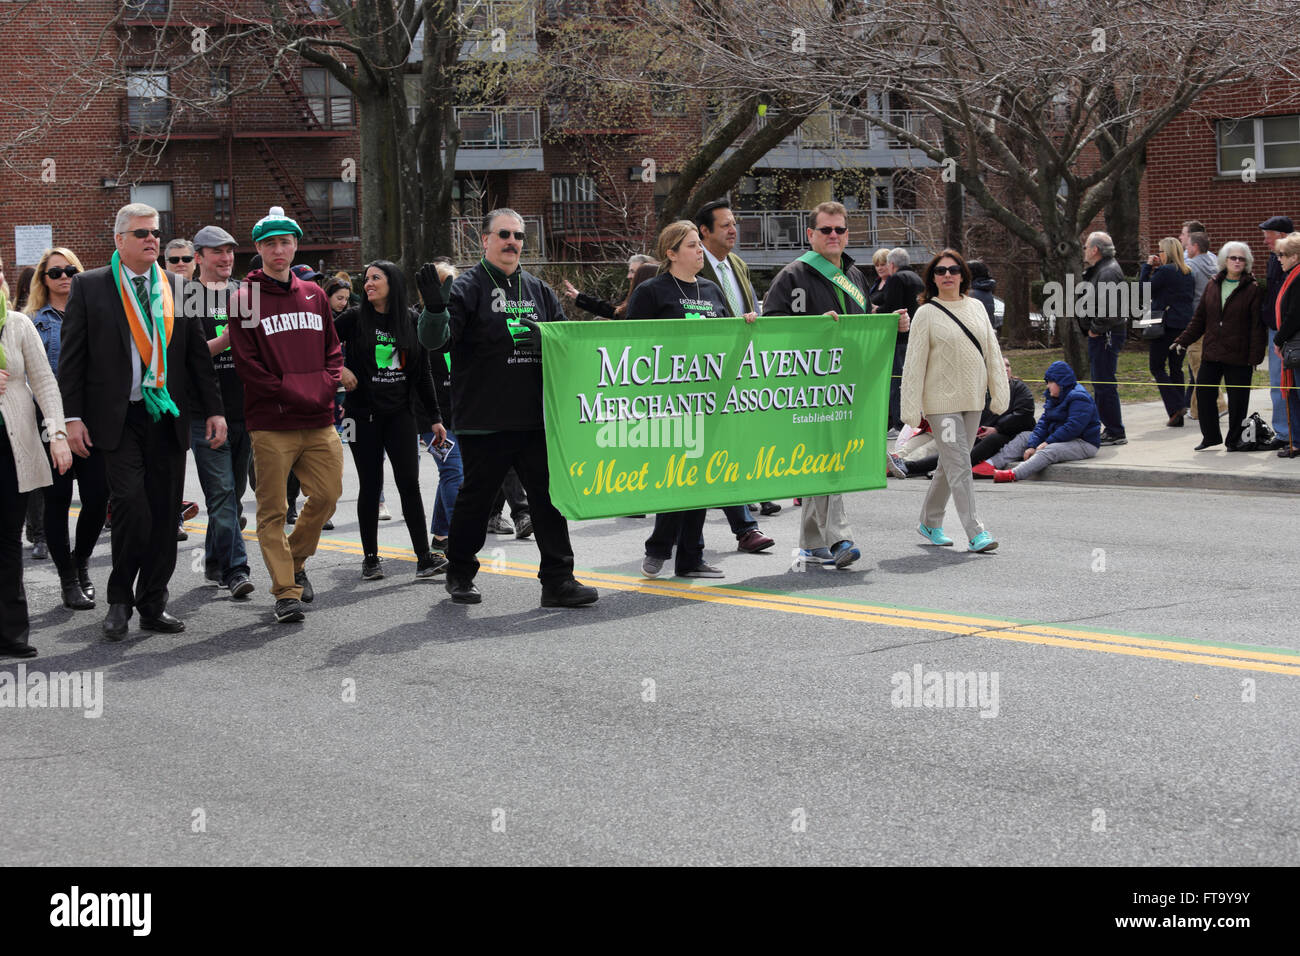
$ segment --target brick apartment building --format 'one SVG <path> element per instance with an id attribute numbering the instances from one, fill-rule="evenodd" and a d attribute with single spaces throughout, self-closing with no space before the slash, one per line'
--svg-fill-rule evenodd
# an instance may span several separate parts
<path id="1" fill-rule="evenodd" d="M 48 226 L 54 244 L 71 246 L 89 267 L 109 260 L 113 211 L 130 200 L 144 201 L 160 209 L 166 236 L 192 236 L 203 224 L 221 224 L 240 240 L 240 266 L 252 255 L 251 227 L 271 205 L 281 205 L 305 227 L 299 260 L 333 268 L 360 268 L 360 185 L 344 172 L 359 157 L 356 104 L 348 91 L 322 68 L 286 59 L 276 71 L 258 56 L 229 59 L 200 71 L 189 65 L 192 28 L 202 26 L 214 36 L 237 25 L 211 21 L 213 7 L 190 0 L 133 0 L 101 41 L 100 32 L 124 6 L 107 0 L 86 0 L 73 10 L 48 8 L 7 26 L 15 99 L 23 106 L 59 118 L 76 111 L 75 121 L 30 134 L 19 109 L 0 117 L 0 143 L 23 139 L 3 173 L 7 232 L 0 239 L 11 264 L 17 227 Z M 477 223 L 485 209 L 508 204 L 525 215 L 533 262 L 610 262 L 653 247 L 656 211 L 681 165 L 717 117 L 707 101 L 686 95 L 643 96 L 598 109 L 576 97 L 520 93 L 503 102 L 469 102 L 455 108 L 462 139 L 457 156 L 453 230 L 458 262 L 477 257 Z M 761 160 L 732 193 L 740 222 L 740 253 L 760 272 L 782 266 L 803 250 L 803 216 L 818 202 L 836 198 L 851 209 L 851 253 L 861 259 L 880 246 L 904 245 L 919 254 L 941 237 L 939 212 L 917 206 L 931 201 L 925 171 L 930 161 L 855 118 L 829 110 L 813 117 Z M 583 16 L 583 0 L 489 0 L 475 7 L 462 57 L 480 56 L 495 27 L 509 21 L 518 56 L 536 55 L 558 18 Z M 113 80 L 73 105 L 58 98 L 72 63 Z M 423 38 L 417 35 L 407 81 L 415 87 Z M 922 123 L 923 117 L 898 103 L 892 114 L 900 123 Z M 321 4 L 301 3 L 303 17 L 318 17 Z M 654 182 L 644 182 L 647 158 L 655 162 Z M 52 158 L 56 175 L 42 176 Z"/>
<path id="2" fill-rule="evenodd" d="M 1255 275 L 1263 277 L 1267 252 L 1258 225 L 1273 215 L 1287 215 L 1300 224 L 1300 99 L 1293 90 L 1280 83 L 1241 85 L 1216 90 L 1198 99 L 1195 108 L 1175 120 L 1151 142 L 1142 189 L 1142 235 L 1145 248 L 1151 248 L 1164 236 L 1178 236 L 1183 222 L 1193 218 L 1205 223 L 1215 251 L 1227 240 L 1247 241 L 1256 259 Z"/>

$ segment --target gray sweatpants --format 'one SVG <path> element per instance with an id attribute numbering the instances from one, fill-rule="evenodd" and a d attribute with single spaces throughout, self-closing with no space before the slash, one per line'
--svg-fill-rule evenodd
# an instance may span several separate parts
<path id="1" fill-rule="evenodd" d="M 853 539 L 852 531 L 848 523 L 841 493 L 801 498 L 801 524 L 800 547 L 806 549 L 828 548 L 842 541 Z"/>
<path id="2" fill-rule="evenodd" d="M 1023 431 L 1015 437 L 989 460 L 995 469 L 1006 469 L 1010 465 L 1018 480 L 1029 477 L 1055 463 L 1092 458 L 1098 453 L 1098 447 L 1081 439 L 1047 444 L 1027 461 L 1022 460 L 1029 443 L 1032 431 Z"/>
<path id="3" fill-rule="evenodd" d="M 921 522 L 931 528 L 941 528 L 949 497 L 953 500 L 968 540 L 974 539 L 984 528 L 975 515 L 973 476 L 971 472 L 970 453 L 978 430 L 981 412 L 977 410 L 958 413 L 927 414 L 936 446 L 939 466 L 934 473 L 921 512 Z"/>

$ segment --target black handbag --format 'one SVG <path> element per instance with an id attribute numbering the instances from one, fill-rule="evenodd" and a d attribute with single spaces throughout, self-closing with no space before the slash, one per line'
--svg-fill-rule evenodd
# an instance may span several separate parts
<path id="1" fill-rule="evenodd" d="M 1281 354 L 1282 364 L 1284 368 L 1295 370 L 1300 368 L 1300 333 L 1283 343 L 1281 350 Z"/>
<path id="2" fill-rule="evenodd" d="M 1154 340 L 1162 338 L 1165 332 L 1163 321 L 1163 309 L 1157 309 L 1151 308 L 1149 312 L 1149 316 L 1135 324 L 1141 327 L 1143 340 Z"/>

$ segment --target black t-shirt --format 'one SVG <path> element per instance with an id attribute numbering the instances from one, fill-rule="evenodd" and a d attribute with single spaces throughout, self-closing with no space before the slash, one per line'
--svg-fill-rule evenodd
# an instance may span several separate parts
<path id="1" fill-rule="evenodd" d="M 539 429 L 543 427 L 541 355 L 516 349 L 512 328 L 522 316 L 538 323 L 565 319 L 560 302 L 552 290 L 539 279 L 519 267 L 510 276 L 483 261 L 453 280 L 448 302 L 454 432 L 471 433 Z"/>
<path id="2" fill-rule="evenodd" d="M 728 317 L 731 310 L 720 287 L 708 279 L 698 278 L 692 282 L 683 282 L 670 274 L 664 273 L 642 283 L 634 290 L 629 300 L 626 314 L 629 319 L 706 318 Z"/>
<path id="3" fill-rule="evenodd" d="M 387 415 L 404 410 L 414 410 L 417 397 L 432 421 L 441 421 L 432 378 L 428 351 L 417 343 L 410 349 L 399 348 L 391 316 L 375 313 L 373 324 L 362 319 L 360 309 L 348 309 L 337 318 L 335 325 L 339 340 L 347 346 L 348 367 L 358 379 L 358 386 L 345 398 L 345 407 L 349 415 L 364 413 Z M 418 315 L 413 310 L 410 318 L 413 338 Z"/>
<path id="4" fill-rule="evenodd" d="M 232 349 L 228 345 L 225 350 L 212 356 L 213 365 L 218 379 L 227 420 L 243 423 L 244 419 L 244 394 L 242 382 L 236 373 Z M 209 341 L 226 333 L 228 323 L 227 298 L 239 289 L 239 283 L 230 279 L 224 289 L 211 289 L 202 285 L 204 307 L 202 321 L 205 338 Z M 191 406 L 198 416 L 199 403 L 192 401 Z"/>

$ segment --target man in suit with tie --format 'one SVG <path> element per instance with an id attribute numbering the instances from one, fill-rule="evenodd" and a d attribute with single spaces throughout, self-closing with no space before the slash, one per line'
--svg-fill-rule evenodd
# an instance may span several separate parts
<path id="1" fill-rule="evenodd" d="M 109 611 L 102 628 L 110 641 L 124 638 L 133 609 L 139 608 L 142 629 L 170 633 L 182 632 L 185 623 L 167 612 L 168 584 L 176 563 L 176 517 L 179 512 L 190 432 L 191 388 L 199 406 L 193 414 L 205 418 L 205 436 L 214 449 L 224 444 L 227 429 L 219 388 L 198 314 L 186 309 L 182 279 L 158 267 L 161 235 L 157 210 L 135 202 L 118 210 L 114 228 L 116 248 L 110 266 L 78 274 L 74 279 L 62 327 L 59 382 L 68 421 L 68 440 L 73 453 L 85 458 L 92 445 L 104 453 L 113 519 L 111 535 L 113 569 L 108 582 Z"/>
<path id="2" fill-rule="evenodd" d="M 737 222 L 726 198 L 707 203 L 697 212 L 695 218 L 705 250 L 705 261 L 700 275 L 720 286 L 729 305 L 731 316 L 741 316 L 758 310 L 748 268 L 742 259 L 732 251 L 738 240 Z M 772 546 L 775 542 L 759 530 L 746 505 L 735 505 L 723 509 L 741 550 L 755 554 Z M 771 502 L 761 502 L 762 515 L 770 515 L 781 511 L 781 506 Z"/>

